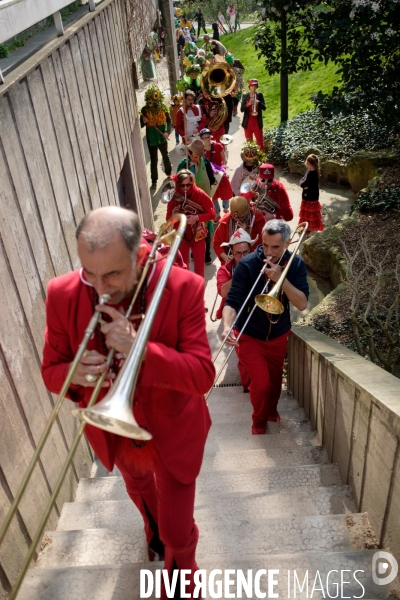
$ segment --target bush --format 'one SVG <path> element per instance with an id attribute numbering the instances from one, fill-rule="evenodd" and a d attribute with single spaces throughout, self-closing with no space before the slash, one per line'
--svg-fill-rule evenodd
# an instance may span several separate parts
<path id="1" fill-rule="evenodd" d="M 268 158 L 275 164 L 287 165 L 292 154 L 311 147 L 318 147 L 322 152 L 324 159 L 333 159 L 345 163 L 354 152 L 361 150 L 376 150 L 389 147 L 392 133 L 387 127 L 376 125 L 366 112 L 349 115 L 339 114 L 326 117 L 318 108 L 299 114 L 293 119 L 283 123 L 277 127 L 269 130 L 264 134 L 266 147 L 269 147 Z"/>
<path id="2" fill-rule="evenodd" d="M 0 44 L 0 58 L 6 58 L 9 54 L 9 52 L 6 46 L 2 44 Z"/>
<path id="3" fill-rule="evenodd" d="M 360 192 L 354 205 L 352 210 L 357 209 L 361 212 L 389 212 L 396 209 L 400 211 L 400 187 L 395 186 L 387 189 L 379 189 L 369 192 Z"/>

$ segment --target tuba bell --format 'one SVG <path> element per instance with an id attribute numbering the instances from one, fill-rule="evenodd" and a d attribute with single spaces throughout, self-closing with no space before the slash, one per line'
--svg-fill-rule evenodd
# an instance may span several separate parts
<path id="1" fill-rule="evenodd" d="M 201 74 L 200 79 L 201 88 L 204 96 L 209 99 L 217 98 L 221 100 L 220 105 L 217 110 L 217 114 L 213 117 L 208 125 L 209 131 L 216 131 L 225 121 L 228 114 L 227 107 L 223 97 L 229 94 L 234 88 L 236 84 L 236 74 L 233 68 L 224 62 L 218 62 L 206 67 Z"/>

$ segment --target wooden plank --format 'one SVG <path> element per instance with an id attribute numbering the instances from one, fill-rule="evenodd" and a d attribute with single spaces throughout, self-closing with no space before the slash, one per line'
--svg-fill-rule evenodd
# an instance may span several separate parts
<path id="1" fill-rule="evenodd" d="M 76 131 L 75 123 L 69 98 L 67 89 L 68 87 L 62 67 L 60 53 L 56 51 L 51 58 L 52 66 L 58 90 L 58 94 L 60 99 L 69 139 L 74 157 L 74 162 L 80 190 L 81 197 L 85 213 L 89 212 L 92 208 L 92 203 L 86 174 L 83 162 L 80 141 L 80 132 Z M 46 77 L 46 83 L 49 81 Z"/>
<path id="2" fill-rule="evenodd" d="M 122 6 L 121 2 L 117 1 L 112 4 L 110 8 L 114 17 L 110 22 L 111 28 L 114 29 L 114 38 L 119 48 L 120 62 L 124 76 L 124 86 L 126 101 L 126 108 L 129 119 L 129 138 L 131 136 L 135 122 L 138 116 L 136 97 L 133 82 L 129 51 L 127 43 L 126 24 L 126 19 L 124 10 Z"/>
<path id="3" fill-rule="evenodd" d="M 98 138 L 99 148 L 103 169 L 105 184 L 107 192 L 107 200 L 108 204 L 115 204 L 115 194 L 111 176 L 110 166 L 108 162 L 109 144 L 108 135 L 104 118 L 104 112 L 100 100 L 100 96 L 98 88 L 98 82 L 92 71 L 92 66 L 89 57 L 89 51 L 86 42 L 85 30 L 81 30 L 77 36 L 81 55 L 83 68 L 90 92 L 90 97 L 92 108 L 95 127 Z"/>
<path id="4" fill-rule="evenodd" d="M 103 24 L 103 29 L 107 42 L 105 46 L 106 53 L 108 57 L 108 61 L 114 73 L 114 77 L 116 84 L 114 87 L 114 94 L 116 101 L 116 105 L 118 109 L 118 119 L 120 124 L 121 136 L 123 147 L 124 159 L 129 149 L 130 128 L 129 121 L 127 117 L 127 112 L 123 89 L 124 87 L 124 73 L 119 52 L 119 47 L 114 35 L 114 15 L 111 6 L 107 11 L 102 12 Z"/>
<path id="5" fill-rule="evenodd" d="M 9 95 L 21 144 L 23 149 L 33 191 L 40 214 L 41 223 L 47 240 L 55 271 L 59 274 L 69 271 L 72 265 L 66 244 L 57 209 L 54 200 L 53 192 L 41 146 L 41 143 L 26 81 L 11 89 Z"/>
<path id="6" fill-rule="evenodd" d="M 36 357 L 30 332 L 26 322 L 12 278 L 6 263 L 6 257 L 3 255 L 0 261 L 0 329 L 2 333 L 1 343 L 4 355 L 5 363 L 2 367 L 8 369 L 8 376 L 15 388 L 15 393 L 18 397 L 24 421 L 29 430 L 32 440 L 36 445 L 52 410 L 50 399 L 41 377 L 40 365 Z M 42 454 L 42 461 L 50 486 L 54 486 L 67 452 L 63 437 L 57 426 L 53 428 Z M 74 478 L 70 473 L 67 477 L 68 483 L 61 494 L 58 503 L 61 508 L 65 500 L 70 500 L 70 490 L 75 484 Z M 20 471 L 17 476 L 21 476 Z"/>
<path id="7" fill-rule="evenodd" d="M 91 70 L 99 108 L 100 115 L 103 120 L 104 132 L 104 137 L 106 145 L 106 152 L 110 173 L 110 182 L 111 190 L 114 201 L 113 203 L 117 203 L 117 192 L 116 185 L 118 169 L 118 159 L 115 151 L 116 139 L 106 92 L 104 88 L 104 76 L 98 52 L 97 41 L 94 31 L 93 23 L 90 23 L 84 30 L 86 46 L 87 47 L 89 63 Z"/>
<path id="8" fill-rule="evenodd" d="M 9 582 L 12 585 L 15 581 L 27 552 L 30 538 L 27 534 L 25 525 L 21 514 L 17 513 L 12 522 L 0 549 L 0 562 Z M 3 523 L 10 508 L 13 498 L 3 474 L 0 470 L 0 523 Z M 0 448 L 6 446 L 0 439 Z M 34 505 L 31 500 L 30 504 L 33 509 Z M 3 427 L 0 423 L 0 432 Z M 9 455 L 9 446 L 6 451 Z M 13 442 L 16 442 L 15 436 Z M 36 509 L 35 514 L 37 518 Z M 0 598 L 2 597 L 0 591 Z"/>
<path id="9" fill-rule="evenodd" d="M 44 290 L 32 255 L 32 251 L 20 213 L 16 196 L 9 178 L 5 162 L 1 159 L 5 157 L 1 151 L 0 158 L 0 178 L 2 190 L 2 200 L 0 204 L 0 233 L 22 304 L 26 319 L 30 327 L 38 355 L 43 351 L 43 333 L 45 325 L 44 310 Z"/>
<path id="10" fill-rule="evenodd" d="M 31 249 L 36 268 L 40 278 L 44 293 L 48 280 L 55 275 L 55 271 L 45 235 L 42 225 L 36 200 L 20 141 L 10 108 L 8 97 L 2 97 L 0 101 L 0 132 L 4 132 L 0 136 L 4 151 L 3 156 L 1 160 L 6 162 L 10 184 L 13 188 L 18 202 L 26 233 Z"/>
<path id="11" fill-rule="evenodd" d="M 105 48 L 105 42 L 101 16 L 100 14 L 99 17 L 93 21 L 95 33 L 97 40 L 101 62 L 103 66 L 104 76 L 104 85 L 106 90 L 109 103 L 116 140 L 115 154 L 118 159 L 117 164 L 119 171 L 117 174 L 117 180 L 119 177 L 119 173 L 123 165 L 124 155 L 121 138 L 121 132 L 119 128 L 118 110 L 115 104 L 114 94 L 113 93 L 116 83 L 114 79 L 112 67 L 109 63 Z"/>
<path id="12" fill-rule="evenodd" d="M 85 122 L 89 145 L 96 174 L 99 195 L 101 204 L 104 205 L 109 205 L 105 182 L 105 175 L 99 145 L 101 142 L 98 137 L 102 129 L 96 130 L 92 108 L 92 93 L 89 92 L 87 85 L 87 75 L 83 69 L 82 58 L 77 38 L 75 35 L 70 42 L 70 47 L 72 62 L 76 78 L 80 96 L 83 115 Z"/>
<path id="13" fill-rule="evenodd" d="M 47 197 L 47 204 L 53 202 L 58 212 L 61 225 L 71 262 L 75 269 L 79 266 L 79 262 L 76 249 L 75 233 L 76 223 L 69 196 L 67 184 L 58 146 L 44 85 L 40 68 L 31 73 L 27 80 L 28 87 L 35 115 L 38 132 L 41 142 L 40 151 L 43 155 L 43 164 L 47 174 L 53 195 Z"/>
<path id="14" fill-rule="evenodd" d="M 42 63 L 41 67 L 42 75 L 57 143 L 68 189 L 69 197 L 75 218 L 75 223 L 79 223 L 87 211 L 89 207 L 87 196 L 87 188 L 85 178 L 81 177 L 74 158 L 74 150 L 68 130 L 67 119 L 62 105 L 54 69 L 53 61 L 50 58 Z M 81 169 L 83 172 L 81 160 L 80 162 Z"/>
<path id="15" fill-rule="evenodd" d="M 2 458 L 2 471 L 13 500 L 22 480 L 24 474 L 34 452 L 35 446 L 30 428 L 23 411 L 18 393 L 10 377 L 7 367 L 3 362 L 4 356 L 0 351 L 0 408 L 2 416 L 0 423 L 0 454 Z M 33 473 L 26 493 L 22 498 L 18 509 L 30 538 L 33 537 L 38 520 L 38 510 L 46 504 L 50 496 L 49 483 L 41 468 L 37 466 Z M 58 517 L 54 508 L 49 519 L 52 527 L 56 526 Z"/>
<path id="16" fill-rule="evenodd" d="M 69 42 L 60 48 L 60 55 L 62 67 L 64 73 L 67 93 L 73 117 L 85 173 L 91 200 L 91 204 L 93 209 L 101 206 L 98 184 L 86 127 L 78 86 L 74 70 L 74 66 L 71 55 Z"/>

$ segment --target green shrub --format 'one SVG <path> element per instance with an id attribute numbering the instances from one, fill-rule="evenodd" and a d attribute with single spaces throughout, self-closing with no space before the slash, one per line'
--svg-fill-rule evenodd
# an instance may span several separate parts
<path id="1" fill-rule="evenodd" d="M 386 189 L 378 189 L 371 192 L 360 192 L 354 205 L 353 206 L 353 210 L 357 209 L 361 212 L 389 212 L 396 209 L 400 210 L 400 187 L 394 186 Z"/>
<path id="2" fill-rule="evenodd" d="M 298 114 L 294 119 L 283 123 L 275 128 L 268 130 L 265 134 L 266 147 L 269 147 L 268 158 L 274 163 L 286 166 L 291 156 L 297 151 L 313 147 L 320 149 L 325 159 L 333 159 L 346 163 L 353 153 L 360 150 L 376 150 L 390 146 L 389 140 L 392 133 L 385 127 L 374 124 L 367 113 L 359 113 L 352 115 L 339 114 L 325 118 L 319 108 Z"/>
<path id="3" fill-rule="evenodd" d="M 6 58 L 9 54 L 8 48 L 5 45 L 1 44 L 0 45 L 0 58 Z"/>

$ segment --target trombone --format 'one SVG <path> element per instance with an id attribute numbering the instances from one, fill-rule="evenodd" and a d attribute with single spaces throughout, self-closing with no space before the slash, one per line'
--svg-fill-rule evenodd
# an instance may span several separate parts
<path id="1" fill-rule="evenodd" d="M 139 427 L 133 417 L 132 398 L 140 367 L 155 316 L 170 272 L 186 228 L 186 216 L 179 214 L 169 219 L 160 229 L 143 269 L 132 300 L 125 316 L 129 317 L 144 281 L 151 266 L 160 259 L 156 258 L 157 246 L 162 242 L 171 246 L 163 269 L 154 292 L 146 317 L 139 329 L 131 349 L 112 389 L 96 408 L 103 404 L 105 400 L 110 401 L 110 396 L 114 397 L 117 404 L 116 410 L 111 406 L 108 416 L 103 413 L 101 417 L 103 426 L 95 425 L 109 431 L 116 432 L 116 423 L 119 428 L 119 435 L 143 440 L 152 438 L 150 433 Z M 42 536 L 47 522 L 76 451 L 87 422 L 95 422 L 89 420 L 91 408 L 96 401 L 107 373 L 105 371 L 98 379 L 86 409 L 71 411 L 82 416 L 82 421 L 76 433 L 67 457 L 30 546 L 27 554 L 8 600 L 15 600 L 27 570 Z M 0 532 L 0 546 L 4 539 L 13 518 L 53 425 L 56 420 L 73 378 L 77 367 L 102 314 L 96 310 L 90 321 L 79 349 L 71 365 L 59 397 L 18 490 Z M 107 357 L 106 364 L 110 367 L 116 350 L 111 349 Z M 100 298 L 100 304 L 105 304 L 109 299 L 108 294 Z M 123 399 L 125 406 L 121 409 L 121 396 L 127 394 Z M 177 222 L 179 227 L 176 231 L 171 229 Z M 127 416 L 128 423 L 120 421 Z M 103 425 L 108 421 L 108 429 Z"/>
<path id="2" fill-rule="evenodd" d="M 301 227 L 302 232 L 288 261 L 278 280 L 268 294 L 263 293 L 267 290 L 270 280 L 268 279 L 262 290 L 261 294 L 256 295 L 255 299 L 255 303 L 236 340 L 238 342 L 245 330 L 257 306 L 266 312 L 273 314 L 282 314 L 284 311 L 284 307 L 279 298 L 283 284 L 286 278 L 290 267 L 308 229 L 308 223 L 304 222 L 299 224 L 294 232 L 292 239 Z M 264 264 L 256 280 L 241 307 L 213 359 L 214 364 L 242 312 L 250 298 L 260 279 L 268 266 Z M 213 386 L 207 393 L 205 397 L 207 400 L 213 389 L 228 361 L 235 347 L 233 345 L 215 377 Z M 278 262 L 278 265 L 286 252 L 286 248 Z"/>

